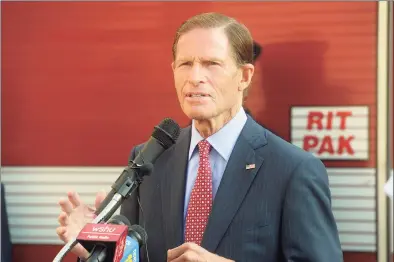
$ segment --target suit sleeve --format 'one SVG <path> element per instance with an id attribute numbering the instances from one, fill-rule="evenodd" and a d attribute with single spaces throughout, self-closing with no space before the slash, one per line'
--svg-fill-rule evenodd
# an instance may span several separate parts
<path id="1" fill-rule="evenodd" d="M 292 262 L 343 262 L 343 257 L 336 224 L 331 207 L 331 196 L 327 172 L 323 164 L 319 159 L 313 158 L 308 158 L 299 164 L 293 172 L 292 176 L 287 186 L 284 205 L 282 224 L 282 249 L 285 257 L 285 261 Z"/>

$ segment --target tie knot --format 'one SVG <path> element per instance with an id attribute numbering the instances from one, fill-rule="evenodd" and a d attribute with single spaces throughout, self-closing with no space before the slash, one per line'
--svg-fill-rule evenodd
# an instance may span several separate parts
<path id="1" fill-rule="evenodd" d="M 210 149 L 211 147 L 210 143 L 206 140 L 203 140 L 198 143 L 198 145 L 200 154 L 209 154 Z"/>

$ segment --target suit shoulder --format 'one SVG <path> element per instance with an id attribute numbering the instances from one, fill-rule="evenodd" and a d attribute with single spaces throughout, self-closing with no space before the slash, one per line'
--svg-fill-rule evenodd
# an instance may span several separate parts
<path id="1" fill-rule="evenodd" d="M 263 158 L 270 159 L 278 163 L 280 167 L 286 168 L 287 167 L 289 171 L 294 169 L 300 164 L 305 161 L 310 161 L 319 165 L 323 165 L 322 161 L 316 157 L 311 153 L 304 150 L 298 146 L 294 145 L 263 127 L 261 127 L 260 132 L 265 137 L 266 141 L 266 145 L 257 151 L 262 154 Z"/>
<path id="2" fill-rule="evenodd" d="M 285 156 L 291 156 L 295 158 L 295 160 L 301 160 L 309 158 L 315 158 L 317 159 L 314 155 L 293 144 L 267 130 L 267 135 L 268 145 L 271 144 L 271 146 L 275 148 L 278 152 L 279 153 L 284 155 Z"/>
<path id="3" fill-rule="evenodd" d="M 264 170 L 269 172 L 271 176 L 279 181 L 282 181 L 281 186 L 278 183 L 278 191 L 282 190 L 286 190 L 287 186 L 293 181 L 302 181 L 307 184 L 318 180 L 320 185 L 328 185 L 328 175 L 325 166 L 321 160 L 310 153 L 290 143 L 266 129 L 265 134 L 267 142 L 266 145 L 260 148 L 255 152 L 264 159 Z"/>

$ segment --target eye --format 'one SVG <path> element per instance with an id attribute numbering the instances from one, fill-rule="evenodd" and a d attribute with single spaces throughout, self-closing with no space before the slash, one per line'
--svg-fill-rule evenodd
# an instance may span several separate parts
<path id="1" fill-rule="evenodd" d="M 216 66 L 220 65 L 220 63 L 215 61 L 207 61 L 204 63 L 208 66 Z"/>
<path id="2" fill-rule="evenodd" d="M 191 66 L 192 64 L 192 62 L 190 61 L 184 61 L 186 62 L 181 62 L 179 65 L 179 67 L 184 66 Z"/>

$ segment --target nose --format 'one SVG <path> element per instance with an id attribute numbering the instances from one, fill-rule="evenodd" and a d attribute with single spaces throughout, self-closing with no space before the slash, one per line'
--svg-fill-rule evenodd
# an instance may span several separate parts
<path id="1" fill-rule="evenodd" d="M 190 70 L 189 77 L 189 83 L 193 85 L 193 86 L 197 86 L 202 83 L 204 83 L 204 74 L 203 69 L 199 63 L 194 63 Z"/>

